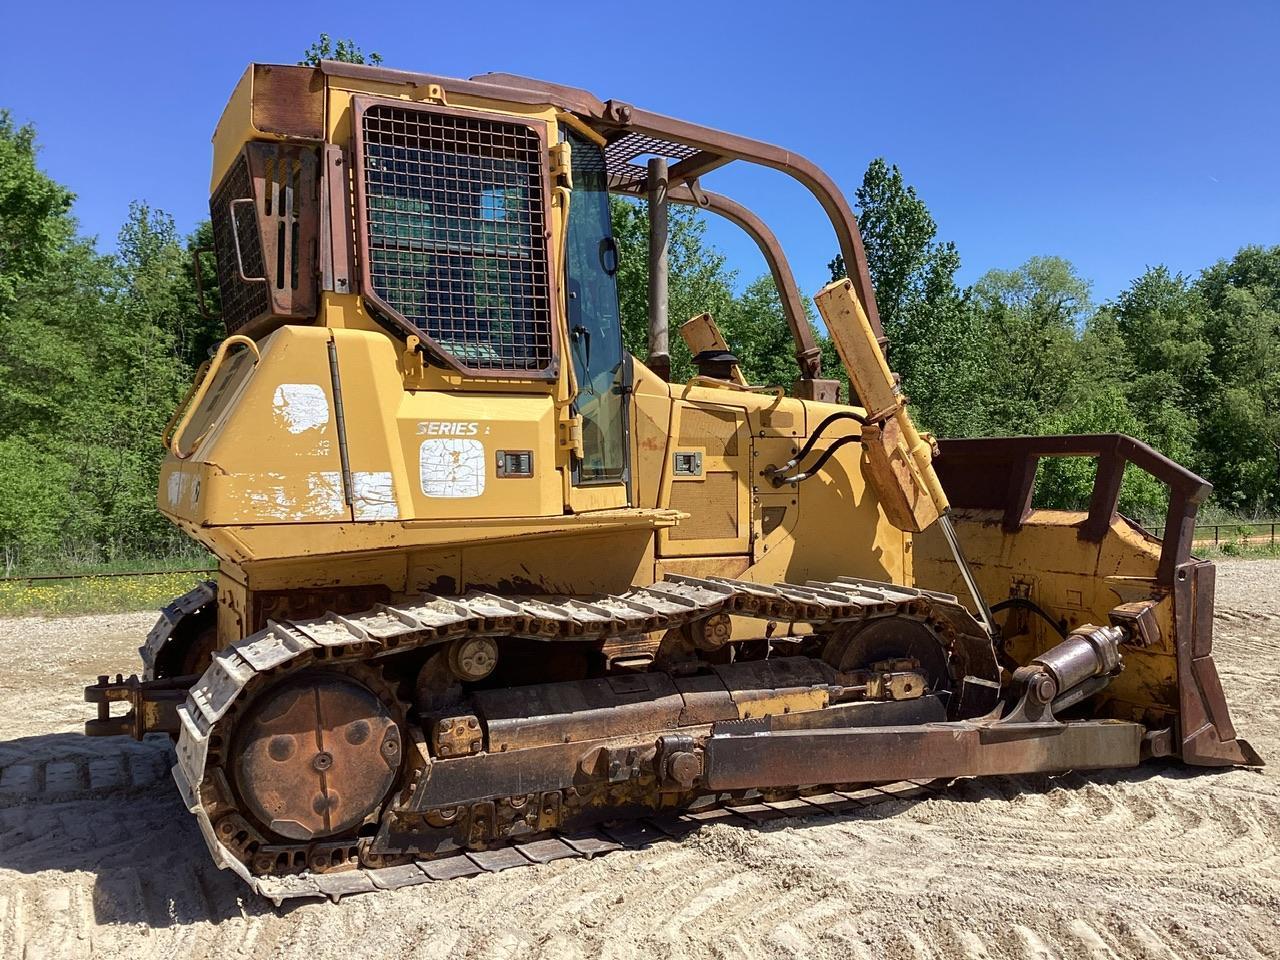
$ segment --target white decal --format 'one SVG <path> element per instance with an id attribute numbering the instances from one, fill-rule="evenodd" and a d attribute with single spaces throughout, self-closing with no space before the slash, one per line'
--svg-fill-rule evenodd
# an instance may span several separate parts
<path id="1" fill-rule="evenodd" d="M 311 429 L 323 429 L 329 422 L 329 406 L 327 396 L 319 384 L 286 384 L 278 385 L 273 397 L 273 410 L 276 422 L 293 434 L 298 434 Z"/>
<path id="2" fill-rule="evenodd" d="M 399 518 L 398 506 L 394 494 L 391 472 L 353 472 L 352 477 L 355 520 L 395 520 Z"/>
<path id="3" fill-rule="evenodd" d="M 167 477 L 167 484 L 168 500 L 171 508 L 177 508 L 183 497 L 184 492 L 188 482 L 188 476 L 179 470 L 175 470 Z"/>
<path id="4" fill-rule="evenodd" d="M 331 515 L 345 513 L 345 503 L 343 495 L 342 476 L 340 472 L 319 472 L 308 475 L 308 500 L 305 507 L 307 513 L 317 515 Z"/>
<path id="5" fill-rule="evenodd" d="M 318 472 L 307 475 L 306 490 L 299 495 L 297 482 L 278 473 L 246 475 L 251 485 L 245 492 L 245 497 L 255 514 L 262 518 L 281 520 L 332 520 L 346 518 L 346 505 L 343 499 L 341 474 L 337 472 Z"/>
<path id="6" fill-rule="evenodd" d="M 485 490 L 486 464 L 484 446 L 480 441 L 468 439 L 435 439 L 423 441 L 420 448 L 420 475 L 422 492 L 428 497 L 453 498 L 469 498 L 481 496 Z"/>

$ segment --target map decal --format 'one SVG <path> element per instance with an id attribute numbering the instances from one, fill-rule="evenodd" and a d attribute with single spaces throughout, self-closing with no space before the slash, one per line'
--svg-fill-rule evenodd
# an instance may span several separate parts
<path id="1" fill-rule="evenodd" d="M 420 475 L 422 492 L 428 497 L 451 498 L 473 498 L 484 494 L 487 463 L 483 443 L 475 439 L 440 438 L 423 440 L 420 449 Z"/>

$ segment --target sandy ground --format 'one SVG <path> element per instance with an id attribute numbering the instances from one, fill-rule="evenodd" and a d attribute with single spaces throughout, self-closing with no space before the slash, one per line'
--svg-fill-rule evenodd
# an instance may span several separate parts
<path id="1" fill-rule="evenodd" d="M 152 616 L 130 615 L 0 621 L 7 662 L 0 688 L 0 958 L 116 957 L 501 958 L 956 957 L 1280 957 L 1280 561 L 1230 561 L 1220 564 L 1216 653 L 1238 728 L 1273 765 L 1262 772 L 1199 773 L 1160 764 L 1125 773 L 970 781 L 934 799 L 888 802 L 849 816 L 776 821 L 758 829 L 708 825 L 685 842 L 378 894 L 276 909 L 248 895 L 233 875 L 215 870 L 168 777 L 169 751 L 164 743 L 84 739 L 76 734 L 85 712 L 79 688 L 99 672 L 128 667 Z"/>

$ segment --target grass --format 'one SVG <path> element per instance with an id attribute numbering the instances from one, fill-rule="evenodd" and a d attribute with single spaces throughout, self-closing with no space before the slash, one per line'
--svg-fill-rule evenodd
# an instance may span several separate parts
<path id="1" fill-rule="evenodd" d="M 78 579 L 36 580 L 13 579 L 0 582 L 0 616 L 57 615 L 155 610 L 187 591 L 211 574 L 179 572 L 214 566 L 213 559 L 207 555 L 195 554 L 156 559 L 139 559 L 106 564 L 66 563 L 20 569 L 7 573 L 8 578 L 54 573 L 82 575 Z M 134 571 L 172 571 L 153 575 L 128 576 Z"/>
<path id="2" fill-rule="evenodd" d="M 1210 544 L 1198 545 L 1193 548 L 1193 555 L 1207 559 L 1215 559 L 1224 557 L 1252 559 L 1280 558 L 1280 542 L 1274 545 L 1269 542 L 1252 542 L 1233 540 L 1223 540 L 1217 545 Z"/>

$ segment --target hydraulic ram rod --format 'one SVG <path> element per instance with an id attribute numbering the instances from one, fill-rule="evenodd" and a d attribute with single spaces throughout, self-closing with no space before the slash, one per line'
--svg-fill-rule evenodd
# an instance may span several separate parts
<path id="1" fill-rule="evenodd" d="M 966 585 L 976 605 L 978 616 L 989 636 L 994 636 L 996 627 L 991 610 L 979 588 L 975 578 L 957 538 L 948 508 L 939 515 L 938 522 Z"/>

